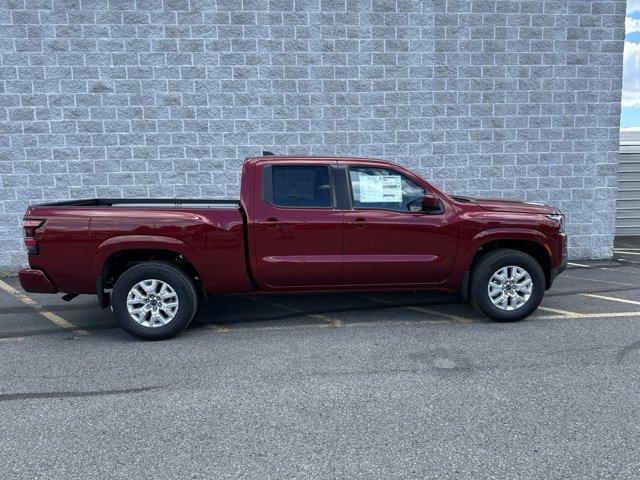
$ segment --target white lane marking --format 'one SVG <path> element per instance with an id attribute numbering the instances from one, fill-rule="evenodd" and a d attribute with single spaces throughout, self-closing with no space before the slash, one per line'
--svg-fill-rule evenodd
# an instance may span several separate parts
<path id="1" fill-rule="evenodd" d="M 573 276 L 571 275 L 561 274 L 561 277 L 574 279 L 593 282 L 598 283 L 606 283 L 626 286 L 635 287 L 639 289 L 640 289 L 640 285 L 636 284 L 632 284 L 628 283 L 618 282 L 607 280 L 598 280 L 581 277 Z"/>
<path id="2" fill-rule="evenodd" d="M 330 326 L 337 326 L 341 325 L 341 321 L 337 319 L 321 314 L 306 314 L 304 311 L 294 307 L 257 296 L 249 296 L 252 300 L 264 303 L 271 306 L 285 310 L 290 312 L 299 314 L 322 321 L 326 322 Z"/>
<path id="3" fill-rule="evenodd" d="M 629 255 L 640 255 L 640 252 L 633 252 L 629 251 L 615 250 L 614 252 L 618 254 Z"/>
<path id="4" fill-rule="evenodd" d="M 617 302 L 635 305 L 640 305 L 640 301 L 636 301 L 632 300 L 624 299 L 596 294 L 592 294 L 584 293 L 586 294 L 581 294 L 581 296 L 600 299 Z"/>
<path id="5" fill-rule="evenodd" d="M 542 306 L 538 306 L 538 310 L 547 311 L 553 313 L 559 314 L 569 318 L 573 318 L 582 315 L 581 313 L 564 310 L 557 309 L 549 307 Z"/>
<path id="6" fill-rule="evenodd" d="M 70 330 L 77 334 L 84 335 L 89 335 L 88 331 L 80 328 L 63 318 L 45 308 L 26 295 L 20 292 L 8 284 L 1 280 L 0 281 L 0 289 L 13 296 L 18 299 L 22 303 L 31 307 L 38 313 L 59 327 L 66 330 Z"/>
<path id="7" fill-rule="evenodd" d="M 640 248 L 614 248 L 614 251 L 640 251 Z"/>
<path id="8" fill-rule="evenodd" d="M 595 270 L 600 270 L 616 272 L 617 273 L 621 273 L 620 269 L 614 268 L 602 267 L 575 263 L 569 262 L 568 265 Z M 640 275 L 640 272 L 624 271 L 622 272 L 626 275 Z M 568 275 L 562 274 L 563 277 L 566 277 Z"/>
<path id="9" fill-rule="evenodd" d="M 570 318 L 572 319 L 588 319 L 607 318 L 630 317 L 640 317 L 640 312 L 615 312 L 611 313 L 601 313 L 579 314 L 576 315 Z M 532 319 L 548 320 L 557 319 L 568 319 L 567 315 L 542 315 L 540 316 L 531 316 Z"/>

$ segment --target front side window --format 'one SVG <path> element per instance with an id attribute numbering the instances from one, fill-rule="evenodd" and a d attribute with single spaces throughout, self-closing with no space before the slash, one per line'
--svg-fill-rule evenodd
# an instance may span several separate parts
<path id="1" fill-rule="evenodd" d="M 425 189 L 403 175 L 395 171 L 383 168 L 373 167 L 349 167 L 353 206 L 358 209 L 386 209 L 405 212 L 410 211 L 409 204 L 415 200 L 423 198 L 425 194 Z"/>
<path id="2" fill-rule="evenodd" d="M 284 207 L 331 208 L 333 204 L 329 168 L 325 166 L 272 166 L 273 205 Z"/>

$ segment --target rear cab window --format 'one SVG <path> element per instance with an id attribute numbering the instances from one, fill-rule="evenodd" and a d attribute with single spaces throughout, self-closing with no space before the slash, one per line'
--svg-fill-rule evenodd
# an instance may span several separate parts
<path id="1" fill-rule="evenodd" d="M 265 168 L 263 182 L 264 198 L 266 202 L 278 207 L 289 208 L 334 208 L 334 195 L 329 166 L 315 165 L 306 166 L 298 165 L 273 165 Z"/>

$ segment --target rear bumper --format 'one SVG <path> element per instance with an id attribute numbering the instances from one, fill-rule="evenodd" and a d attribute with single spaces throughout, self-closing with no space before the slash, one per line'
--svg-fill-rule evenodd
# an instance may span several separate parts
<path id="1" fill-rule="evenodd" d="M 57 293 L 58 289 L 53 284 L 41 270 L 29 269 L 21 269 L 18 274 L 20 283 L 22 287 L 26 292 L 35 293 Z"/>

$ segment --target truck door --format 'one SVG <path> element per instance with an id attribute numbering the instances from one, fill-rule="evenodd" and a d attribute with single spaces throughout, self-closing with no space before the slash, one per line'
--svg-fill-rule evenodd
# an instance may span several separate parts
<path id="1" fill-rule="evenodd" d="M 415 201 L 420 202 L 428 190 L 417 177 L 412 178 L 396 170 L 387 167 L 341 164 L 341 169 L 349 179 L 351 202 L 351 209 L 345 210 L 344 219 L 345 223 L 342 286 L 416 286 L 443 282 L 451 273 L 457 245 L 459 225 L 453 208 L 444 200 L 441 212 L 431 213 L 410 210 L 410 204 Z"/>
<path id="2" fill-rule="evenodd" d="M 343 214 L 336 204 L 335 170 L 336 162 L 319 161 L 296 164 L 288 160 L 258 166 L 255 183 L 262 188 L 254 188 L 258 193 L 254 198 L 253 232 L 254 238 L 254 262 L 256 273 L 262 283 L 270 287 L 292 289 L 299 288 L 335 288 L 339 283 L 342 265 Z"/>

